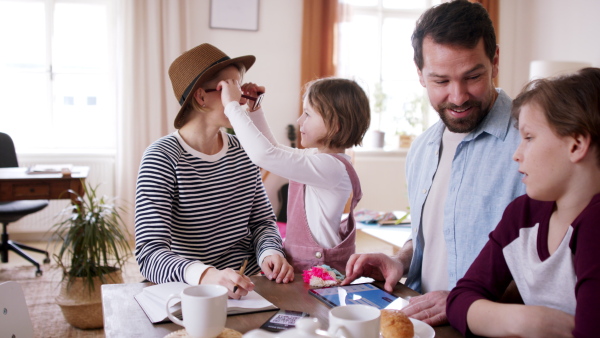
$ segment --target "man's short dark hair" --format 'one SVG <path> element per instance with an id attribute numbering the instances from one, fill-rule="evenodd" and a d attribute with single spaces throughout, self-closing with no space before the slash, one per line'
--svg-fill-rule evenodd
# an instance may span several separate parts
<path id="1" fill-rule="evenodd" d="M 420 71 L 423 67 L 424 63 L 423 54 L 423 39 L 428 36 L 437 44 L 450 45 L 458 46 L 471 49 L 475 47 L 482 37 L 483 39 L 485 52 L 489 59 L 493 62 L 497 46 L 494 28 L 491 20 L 485 8 L 480 3 L 472 3 L 466 0 L 455 0 L 431 8 L 422 14 L 417 23 L 414 31 L 412 35 L 412 43 L 414 51 L 414 61 Z"/>

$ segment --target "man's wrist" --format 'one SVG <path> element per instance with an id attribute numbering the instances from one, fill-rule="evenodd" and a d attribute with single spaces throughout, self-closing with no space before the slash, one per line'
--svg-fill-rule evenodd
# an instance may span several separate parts
<path id="1" fill-rule="evenodd" d="M 413 254 L 412 241 L 407 241 L 405 244 L 398 252 L 393 258 L 401 264 L 403 269 L 402 274 L 405 277 L 408 273 Z"/>

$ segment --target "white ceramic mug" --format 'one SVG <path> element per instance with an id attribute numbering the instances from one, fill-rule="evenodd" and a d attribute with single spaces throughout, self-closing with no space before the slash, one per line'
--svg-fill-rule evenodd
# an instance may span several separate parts
<path id="1" fill-rule="evenodd" d="M 186 288 L 177 295 L 171 295 L 165 304 L 169 318 L 175 323 L 184 327 L 190 337 L 197 338 L 213 338 L 219 335 L 224 329 L 227 316 L 227 290 L 224 286 L 218 285 L 197 285 Z M 171 300 L 180 298 L 182 309 L 183 321 L 172 315 L 169 311 Z"/>
<path id="2" fill-rule="evenodd" d="M 380 310 L 372 306 L 359 304 L 348 305 L 336 307 L 330 310 L 329 315 L 329 328 L 328 333 L 333 336 L 339 337 L 356 338 L 378 338 L 380 333 Z"/>

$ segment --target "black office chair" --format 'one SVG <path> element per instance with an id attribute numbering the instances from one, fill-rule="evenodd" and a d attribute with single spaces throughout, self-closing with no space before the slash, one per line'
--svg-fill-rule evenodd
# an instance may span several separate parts
<path id="1" fill-rule="evenodd" d="M 8 262 L 8 251 L 12 250 L 33 264 L 37 268 L 36 272 L 36 276 L 42 276 L 42 271 L 40 268 L 40 264 L 22 250 L 27 250 L 43 254 L 46 256 L 43 262 L 50 263 L 49 252 L 28 246 L 9 240 L 9 236 L 7 231 L 7 227 L 9 223 L 17 221 L 25 216 L 43 209 L 48 205 L 48 200 L 21 200 L 23 201 L 0 202 L 0 223 L 2 223 L 3 229 L 0 248 L 1 260 L 4 263 Z M 18 162 L 15 149 L 14 144 L 9 135 L 0 132 L 0 168 L 13 167 L 18 167 Z"/>

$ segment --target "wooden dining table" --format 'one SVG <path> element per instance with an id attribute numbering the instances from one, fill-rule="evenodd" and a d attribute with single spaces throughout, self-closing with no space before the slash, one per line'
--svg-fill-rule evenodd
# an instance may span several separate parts
<path id="1" fill-rule="evenodd" d="M 174 331 L 181 330 L 182 327 L 171 322 L 158 324 L 152 324 L 134 298 L 136 294 L 142 292 L 143 288 L 154 284 L 146 282 L 146 283 L 112 284 L 102 285 L 102 296 L 105 338 L 122 337 L 153 337 L 162 338 Z M 308 291 L 311 287 L 303 282 L 301 274 L 296 274 L 293 282 L 285 284 L 278 284 L 260 275 L 252 276 L 251 280 L 255 283 L 255 290 L 275 305 L 281 309 L 299 311 L 309 313 L 311 317 L 318 318 L 322 329 L 327 329 L 329 324 L 328 313 L 331 308 L 321 301 L 310 295 Z M 243 333 L 258 328 L 272 316 L 276 311 L 270 311 L 227 316 L 226 327 Z M 435 337 L 446 338 L 462 337 L 460 333 L 448 325 L 434 327 Z M 420 294 L 400 283 L 395 288 L 392 294 L 406 299 Z M 383 282 L 373 282 L 376 286 L 383 287 Z"/>

